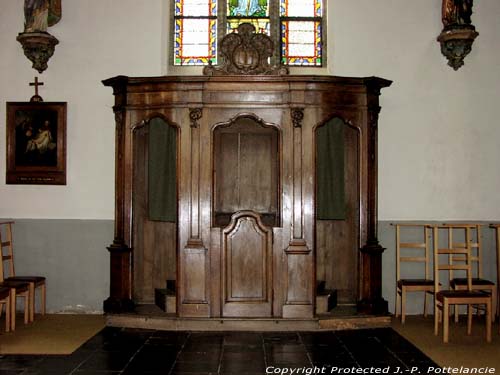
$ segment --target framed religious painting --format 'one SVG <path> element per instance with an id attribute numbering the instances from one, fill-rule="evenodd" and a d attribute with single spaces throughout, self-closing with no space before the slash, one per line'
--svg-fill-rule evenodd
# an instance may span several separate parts
<path id="1" fill-rule="evenodd" d="M 43 102 L 7 102 L 7 159 L 6 184 L 29 184 L 66 185 L 66 128 L 67 102 Z"/>

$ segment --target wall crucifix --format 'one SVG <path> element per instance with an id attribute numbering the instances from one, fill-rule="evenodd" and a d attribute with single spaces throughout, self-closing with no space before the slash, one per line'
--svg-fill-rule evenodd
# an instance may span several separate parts
<path id="1" fill-rule="evenodd" d="M 34 77 L 34 82 L 30 82 L 29 85 L 30 86 L 34 86 L 35 88 L 35 95 L 31 97 L 30 101 L 33 102 L 42 102 L 43 100 L 43 99 L 39 94 L 38 88 L 39 86 L 43 86 L 44 84 L 43 82 L 39 82 L 38 77 Z"/>

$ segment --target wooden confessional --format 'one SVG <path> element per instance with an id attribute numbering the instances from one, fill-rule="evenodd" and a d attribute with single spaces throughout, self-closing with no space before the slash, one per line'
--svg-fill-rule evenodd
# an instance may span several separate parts
<path id="1" fill-rule="evenodd" d="M 385 313 L 388 305 L 381 295 L 381 260 L 383 249 L 377 241 L 377 127 L 380 89 L 392 83 L 377 77 L 359 78 L 289 75 L 285 68 L 269 66 L 266 42 L 248 26 L 241 26 L 238 34 L 227 35 L 231 43 L 220 43 L 224 62 L 219 66 L 207 66 L 203 76 L 170 76 L 139 78 L 119 76 L 105 80 L 104 85 L 113 87 L 115 97 L 116 139 L 116 198 L 115 239 L 109 249 L 111 260 L 110 297 L 103 303 L 106 312 L 130 311 L 136 303 L 153 303 L 155 288 L 162 288 L 166 280 L 175 280 L 177 317 L 237 317 L 312 318 L 315 314 L 316 283 L 320 280 L 338 291 L 339 302 L 356 304 L 360 312 Z"/>

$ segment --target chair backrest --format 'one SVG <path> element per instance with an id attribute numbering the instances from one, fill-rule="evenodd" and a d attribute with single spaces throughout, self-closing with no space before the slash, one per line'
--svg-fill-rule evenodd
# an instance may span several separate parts
<path id="1" fill-rule="evenodd" d="M 396 231 L 396 280 L 401 280 L 401 275 L 402 263 L 410 262 L 421 263 L 424 267 L 425 272 L 424 275 L 425 279 L 430 279 L 430 235 L 431 227 L 427 224 L 412 224 L 406 223 L 404 224 L 394 224 Z M 410 230 L 414 236 L 416 231 L 418 236 L 422 236 L 415 242 L 407 242 L 401 239 L 410 233 Z M 403 254 L 404 249 L 413 249 L 411 255 Z"/>
<path id="2" fill-rule="evenodd" d="M 450 247 L 457 248 L 466 248 L 466 242 L 457 242 L 461 240 L 465 241 L 467 227 L 470 231 L 470 235 L 468 239 L 470 250 L 471 273 L 471 277 L 483 278 L 482 255 L 481 230 L 481 224 L 470 223 L 462 223 L 460 224 L 444 224 L 443 227 L 448 231 L 448 242 Z M 465 260 L 463 255 L 450 255 L 450 262 L 464 262 Z M 450 281 L 454 276 L 453 271 L 450 271 L 449 275 Z M 460 240 L 456 239 L 460 236 Z"/>
<path id="3" fill-rule="evenodd" d="M 434 250 L 434 278 L 435 292 L 439 291 L 442 284 L 440 281 L 440 271 L 447 271 L 448 273 L 455 271 L 464 271 L 467 279 L 467 288 L 470 292 L 472 289 L 471 242 L 471 233 L 472 229 L 470 226 L 458 225 L 453 225 L 437 225 L 433 227 Z M 439 242 L 439 231 L 444 229 L 448 231 L 461 228 L 465 231 L 463 243 L 459 243 L 453 242 L 453 238 L 448 235 L 445 247 L 441 246 Z M 460 263 L 455 260 L 460 258 Z"/>
<path id="4" fill-rule="evenodd" d="M 5 279 L 5 269 L 4 264 L 7 264 L 8 276 L 15 276 L 15 274 L 13 248 L 12 223 L 13 225 L 15 221 L 7 221 L 3 222 L 0 222 L 0 253 L 2 261 L 0 269 L 0 282 Z"/>

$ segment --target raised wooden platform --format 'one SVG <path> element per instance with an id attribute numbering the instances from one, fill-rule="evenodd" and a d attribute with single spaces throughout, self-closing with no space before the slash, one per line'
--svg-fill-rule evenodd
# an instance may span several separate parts
<path id="1" fill-rule="evenodd" d="M 313 319 L 278 319 L 256 318 L 179 318 L 172 314 L 166 314 L 154 305 L 143 305 L 138 307 L 134 313 L 124 314 L 107 314 L 106 321 L 107 326 L 149 329 L 164 330 L 210 331 L 306 331 L 356 329 L 390 327 L 390 316 L 377 316 L 357 314 L 353 308 L 341 306 L 336 308 L 330 313 L 320 315 Z"/>

